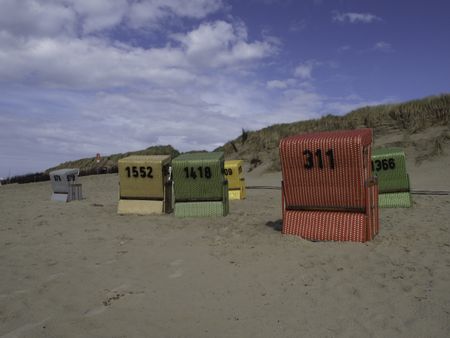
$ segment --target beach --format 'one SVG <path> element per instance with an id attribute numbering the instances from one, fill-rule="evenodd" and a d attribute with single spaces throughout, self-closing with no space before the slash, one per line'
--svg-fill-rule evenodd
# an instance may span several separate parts
<path id="1" fill-rule="evenodd" d="M 178 219 L 171 215 L 117 215 L 118 175 L 81 177 L 85 199 L 68 203 L 51 201 L 51 182 L 1 186 L 0 191 L 0 337 L 347 337 L 446 337 L 450 331 L 450 196 L 413 195 L 413 209 L 380 209 L 380 232 L 373 241 L 363 243 L 341 242 L 311 242 L 295 236 L 283 236 L 278 228 L 281 221 L 281 194 L 279 190 L 249 189 L 247 200 L 230 202 L 230 213 L 227 217 Z M 247 174 L 247 185 L 280 186 L 281 173 L 265 174 L 255 170 Z M 427 189 L 432 178 L 425 171 L 410 165 L 414 189 Z M 445 180 L 432 188 L 450 189 Z"/>

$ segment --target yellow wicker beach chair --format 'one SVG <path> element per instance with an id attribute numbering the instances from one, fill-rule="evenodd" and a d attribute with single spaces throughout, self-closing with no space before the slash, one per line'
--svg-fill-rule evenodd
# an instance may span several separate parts
<path id="1" fill-rule="evenodd" d="M 246 191 L 244 174 L 243 167 L 243 160 L 229 160 L 225 162 L 225 168 L 224 170 L 225 176 L 228 181 L 228 192 L 230 200 L 237 200 L 246 198 Z"/>
<path id="2" fill-rule="evenodd" d="M 170 155 L 153 155 L 149 156 L 143 155 L 135 155 L 118 160 L 119 182 L 120 180 L 118 211 L 119 214 L 154 214 L 169 213 L 173 210 L 172 203 L 172 182 L 170 176 L 170 163 L 171 159 Z"/>

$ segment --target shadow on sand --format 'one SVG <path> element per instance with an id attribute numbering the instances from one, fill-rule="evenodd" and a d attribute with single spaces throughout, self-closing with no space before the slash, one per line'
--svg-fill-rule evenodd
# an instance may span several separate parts
<path id="1" fill-rule="evenodd" d="M 281 231 L 282 229 L 282 219 L 279 219 L 275 221 L 270 221 L 266 222 L 266 226 L 273 228 L 276 231 Z"/>

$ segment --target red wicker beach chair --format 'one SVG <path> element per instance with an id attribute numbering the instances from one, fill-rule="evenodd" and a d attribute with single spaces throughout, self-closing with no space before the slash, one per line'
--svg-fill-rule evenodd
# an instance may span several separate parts
<path id="1" fill-rule="evenodd" d="M 315 240 L 354 241 L 364 242 L 370 240 L 377 234 L 379 229 L 378 210 L 378 193 L 376 181 L 372 176 L 371 167 L 371 154 L 372 132 L 370 128 L 348 131 L 321 132 L 289 137 L 281 140 L 280 145 L 280 155 L 283 181 L 282 185 L 283 233 L 297 235 L 306 239 Z"/>

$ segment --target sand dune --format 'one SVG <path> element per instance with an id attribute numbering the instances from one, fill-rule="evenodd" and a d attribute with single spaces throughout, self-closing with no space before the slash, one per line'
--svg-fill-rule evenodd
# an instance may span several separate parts
<path id="1" fill-rule="evenodd" d="M 450 330 L 450 196 L 414 196 L 414 207 L 410 209 L 381 209 L 381 231 L 375 240 L 364 244 L 356 243 L 310 242 L 293 236 L 283 236 L 274 229 L 281 219 L 280 190 L 249 190 L 247 201 L 231 201 L 229 217 L 181 220 L 170 216 L 120 216 L 116 214 L 118 175 L 81 177 L 86 199 L 65 204 L 50 201 L 50 182 L 1 186 L 0 191 L 0 337 L 320 337 L 447 337 Z M 450 188 L 449 178 L 434 176 L 430 170 L 443 174 L 446 170 L 438 160 L 417 166 L 410 164 L 413 188 Z M 247 185 L 280 185 L 280 173 L 266 174 L 254 170 L 247 178 Z"/>

